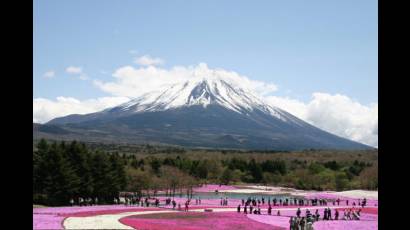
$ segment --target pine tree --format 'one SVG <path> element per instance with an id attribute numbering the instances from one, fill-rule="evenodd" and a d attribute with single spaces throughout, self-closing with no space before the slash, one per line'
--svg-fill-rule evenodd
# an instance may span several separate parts
<path id="1" fill-rule="evenodd" d="M 80 187 L 78 193 L 74 195 L 76 199 L 80 197 L 91 197 L 93 192 L 93 183 L 91 171 L 90 158 L 91 157 L 86 146 L 75 141 L 73 141 L 70 145 L 65 148 L 65 153 L 69 161 L 77 176 L 81 178 L 80 183 Z"/>
<path id="2" fill-rule="evenodd" d="M 64 156 L 61 147 L 54 143 L 45 153 L 42 157 L 41 163 L 39 164 L 38 173 L 43 182 L 44 187 L 43 191 L 47 196 L 49 205 L 64 205 L 69 203 L 69 199 L 73 197 L 78 191 L 80 183 L 80 179 L 75 173 L 68 161 Z"/>
<path id="3" fill-rule="evenodd" d="M 38 203 L 44 203 L 45 201 L 44 192 L 44 188 L 45 186 L 42 179 L 41 173 L 41 164 L 45 154 L 47 153 L 49 146 L 47 142 L 43 139 L 41 139 L 37 145 L 37 151 L 33 152 L 33 202 Z"/>
<path id="4" fill-rule="evenodd" d="M 251 174 L 255 182 L 257 183 L 261 181 L 263 176 L 262 173 L 262 169 L 260 165 L 256 163 L 254 159 L 252 159 L 249 164 L 249 167 L 248 165 Z"/>
<path id="5" fill-rule="evenodd" d="M 126 174 L 124 169 L 124 163 L 120 157 L 116 154 L 114 154 L 110 156 L 111 170 L 113 178 L 113 182 L 111 186 L 111 193 L 113 197 L 117 197 L 119 192 L 125 189 L 127 181 L 126 180 Z"/>
<path id="6" fill-rule="evenodd" d="M 93 195 L 98 198 L 99 201 L 106 203 L 113 203 L 113 189 L 112 189 L 114 182 L 114 174 L 111 169 L 112 169 L 107 154 L 98 151 L 94 154 L 92 162 L 92 170 L 94 181 L 94 190 Z"/>

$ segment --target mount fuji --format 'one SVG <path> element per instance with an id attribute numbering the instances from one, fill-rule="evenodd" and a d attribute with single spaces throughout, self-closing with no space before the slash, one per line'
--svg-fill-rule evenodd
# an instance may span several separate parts
<path id="1" fill-rule="evenodd" d="M 129 143 L 151 143 L 175 145 L 191 147 L 218 148 L 288 150 L 315 149 L 368 149 L 372 147 L 337 136 L 317 128 L 279 108 L 269 105 L 251 91 L 234 81 L 214 76 L 197 77 L 168 86 L 156 91 L 149 92 L 118 106 L 94 113 L 82 115 L 75 114 L 54 119 L 43 125 L 37 124 L 34 128 L 34 135 L 38 137 L 49 137 L 65 139 L 75 139 L 95 141 L 105 141 Z"/>

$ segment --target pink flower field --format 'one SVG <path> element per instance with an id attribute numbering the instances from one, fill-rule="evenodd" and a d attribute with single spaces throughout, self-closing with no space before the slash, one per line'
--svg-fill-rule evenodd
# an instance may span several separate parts
<path id="1" fill-rule="evenodd" d="M 55 230 L 64 229 L 62 225 L 63 220 L 64 222 L 65 217 L 57 215 L 58 214 L 33 214 L 33 229 L 51 229 Z"/>
<path id="2" fill-rule="evenodd" d="M 210 229 L 217 230 L 240 229 L 269 230 L 283 230 L 287 228 L 274 227 L 270 225 L 254 221 L 243 214 L 239 214 L 234 212 L 221 212 L 215 213 L 195 212 L 189 213 L 179 212 L 177 213 L 154 214 L 133 216 L 126 217 L 121 219 L 120 222 L 136 229 L 148 229 L 157 230 L 164 229 L 164 226 L 167 226 L 166 229 L 195 230 L 206 230 Z"/>
<path id="3" fill-rule="evenodd" d="M 33 209 L 33 229 L 39 229 L 43 230 L 48 229 L 53 230 L 64 229 L 62 224 L 65 218 L 75 216 L 82 217 L 98 215 L 108 214 L 112 214 L 124 212 L 148 211 L 151 210 L 158 210 L 157 208 L 127 207 L 123 205 L 102 205 L 100 206 L 92 206 L 82 207 L 74 206 L 76 207 L 37 208 Z"/>
<path id="4" fill-rule="evenodd" d="M 358 199 L 344 196 L 337 195 L 331 192 L 318 192 L 314 193 L 309 193 L 308 195 L 304 196 L 309 199 L 315 199 L 313 198 L 324 199 L 340 199 L 342 205 L 346 200 L 349 200 L 350 203 L 348 204 L 352 204 L 354 202 L 358 203 Z M 378 205 L 378 200 L 372 199 L 367 199 L 367 206 L 373 206 L 373 207 Z"/>
<path id="5" fill-rule="evenodd" d="M 376 221 L 321 221 L 313 224 L 314 229 L 317 230 L 348 230 L 346 229 L 353 230 L 371 230 L 378 229 L 378 222 Z"/>
<path id="6" fill-rule="evenodd" d="M 236 212 L 237 205 L 241 203 L 241 199 L 228 199 L 228 206 L 220 206 L 220 199 L 202 199 L 200 204 L 196 204 L 195 199 L 191 200 L 188 212 L 173 210 L 171 205 L 163 206 L 165 197 L 160 197 L 161 207 L 147 207 L 116 205 L 105 205 L 80 207 L 76 206 L 72 207 L 33 208 L 33 229 L 39 230 L 50 229 L 63 229 L 68 226 L 76 228 L 83 226 L 85 220 L 89 229 L 102 229 L 106 226 L 115 226 L 122 229 L 176 229 L 195 230 L 210 229 L 214 230 L 231 229 L 289 229 L 289 218 L 296 215 L 297 206 L 272 206 L 272 215 L 267 215 L 267 203 L 261 206 L 261 215 L 249 214 L 245 215 L 241 204 L 241 213 Z M 341 230 L 345 229 L 360 230 L 378 229 L 378 199 L 368 199 L 366 208 L 362 208 L 360 221 L 347 220 L 327 221 L 320 220 L 313 225 L 315 230 Z M 340 206 L 334 205 L 330 202 L 325 206 L 320 207 L 310 206 L 301 206 L 301 215 L 305 216 L 307 208 L 313 213 L 318 210 L 322 219 L 325 207 L 330 207 L 333 215 L 336 208 L 342 217 L 344 209 L 357 208 L 351 205 L 359 199 L 343 196 L 339 196 L 332 192 L 310 192 L 306 194 L 306 198 L 333 199 L 341 198 Z M 237 189 L 233 186 L 206 185 L 195 189 L 196 192 L 214 192 L 216 188 L 220 191 Z M 180 204 L 183 211 L 186 198 L 175 197 L 175 201 Z M 213 212 L 203 212 L 208 208 L 213 209 Z M 230 196 L 227 194 L 221 194 L 221 197 Z M 344 202 L 349 199 L 349 206 Z M 281 216 L 276 216 L 279 209 Z"/>

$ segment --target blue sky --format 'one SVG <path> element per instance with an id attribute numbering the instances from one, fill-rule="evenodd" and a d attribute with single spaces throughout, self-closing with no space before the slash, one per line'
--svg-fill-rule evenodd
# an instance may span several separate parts
<path id="1" fill-rule="evenodd" d="M 108 95 L 89 81 L 81 81 L 64 71 L 69 66 L 80 66 L 90 79 L 112 80 L 111 73 L 120 67 L 126 65 L 137 65 L 132 61 L 135 56 L 147 54 L 164 60 L 163 69 L 178 65 L 195 65 L 201 62 L 207 63 L 210 68 L 222 68 L 233 71 L 253 79 L 276 84 L 279 88 L 274 94 L 280 96 L 288 96 L 305 102 L 310 100 L 313 92 L 341 93 L 365 104 L 377 101 L 377 51 L 378 40 L 377 33 L 377 1 L 211 1 L 182 1 L 178 0 L 148 1 L 127 0 L 117 1 L 100 0 L 71 1 L 34 0 L 34 75 L 34 97 L 53 98 L 60 96 L 68 96 L 80 99 L 94 98 Z M 51 79 L 43 78 L 44 73 L 51 70 L 55 71 L 55 77 Z M 130 49 L 138 53 L 131 54 Z"/>
<path id="2" fill-rule="evenodd" d="M 189 0 L 120 0 L 34 0 L 33 57 L 33 122 L 44 123 L 53 118 L 75 113 L 82 114 L 99 111 L 122 103 L 145 90 L 155 89 L 162 82 L 173 78 L 171 69 L 175 66 L 182 66 L 186 70 L 190 66 L 199 67 L 198 63 L 206 63 L 207 68 L 233 71 L 252 80 L 251 85 L 263 83 L 278 89 L 262 96 L 266 102 L 279 107 L 320 128 L 340 136 L 378 147 L 378 29 L 377 0 L 366 0 L 354 1 L 350 0 L 336 1 L 322 0 L 304 1 L 289 0 L 285 1 L 273 0 L 260 1 L 220 0 L 193 1 Z M 136 59 L 145 55 L 161 60 L 163 64 L 153 64 L 149 67 L 136 63 Z M 162 77 L 150 74 L 159 70 L 166 74 Z"/>

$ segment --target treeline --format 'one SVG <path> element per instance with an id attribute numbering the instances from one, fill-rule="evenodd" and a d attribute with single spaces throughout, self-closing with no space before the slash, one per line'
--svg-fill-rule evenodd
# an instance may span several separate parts
<path id="1" fill-rule="evenodd" d="M 172 168 L 200 183 L 217 183 L 221 184 L 238 183 L 251 183 L 292 187 L 300 189 L 329 190 L 364 189 L 374 190 L 378 188 L 377 162 L 367 162 L 355 160 L 339 162 L 334 160 L 328 161 L 308 161 L 301 159 L 286 160 L 280 159 L 274 159 L 276 155 L 272 155 L 273 159 L 263 160 L 255 160 L 255 158 L 235 157 L 235 156 L 228 159 L 214 154 L 207 156 L 202 156 L 201 159 L 193 159 L 184 155 L 169 156 L 168 154 L 162 157 L 156 156 L 135 157 L 136 155 L 124 156 L 128 164 L 129 170 L 141 173 L 147 171 L 161 185 L 161 169 L 166 168 Z"/>
<path id="2" fill-rule="evenodd" d="M 114 198 L 118 196 L 119 191 L 123 191 L 127 185 L 124 159 L 117 154 L 108 154 L 98 151 L 92 152 L 83 144 L 74 141 L 69 144 L 62 142 L 49 144 L 45 140 L 41 140 L 37 145 L 37 150 L 33 152 L 33 202 L 37 204 L 41 204 L 53 206 L 60 205 L 67 205 L 71 198 L 78 202 L 79 198 L 93 199 L 97 198 L 99 203 L 112 203 Z"/>
<path id="3" fill-rule="evenodd" d="M 143 147 L 144 153 L 135 153 L 116 151 L 105 152 L 74 141 L 70 143 L 60 142 L 51 144 L 42 140 L 36 144 L 33 153 L 33 202 L 37 204 L 52 205 L 67 205 L 70 199 L 87 198 L 98 198 L 99 203 L 112 203 L 114 198 L 122 191 L 134 192 L 140 195 L 151 195 L 160 190 L 172 195 L 179 193 L 192 193 L 192 188 L 202 183 L 236 184 L 249 183 L 290 187 L 301 189 L 328 190 L 365 189 L 374 190 L 378 189 L 378 175 L 377 152 L 349 152 L 345 153 L 312 151 L 307 152 L 271 153 L 263 153 L 255 152 L 249 153 L 230 151 L 187 150 L 176 148 L 167 148 L 157 149 L 148 145 Z"/>

